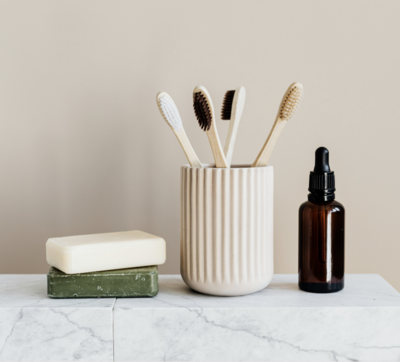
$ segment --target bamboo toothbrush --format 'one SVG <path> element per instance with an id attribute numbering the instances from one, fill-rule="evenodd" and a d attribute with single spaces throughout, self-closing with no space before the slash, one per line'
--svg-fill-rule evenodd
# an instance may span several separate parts
<path id="1" fill-rule="evenodd" d="M 246 94 L 245 87 L 240 87 L 235 90 L 227 91 L 225 95 L 221 112 L 221 120 L 230 120 L 229 128 L 225 144 L 224 151 L 228 166 L 230 166 L 232 158 L 236 137 L 244 106 Z"/>
<path id="2" fill-rule="evenodd" d="M 222 149 L 215 122 L 214 110 L 210 95 L 204 86 L 199 86 L 194 89 L 193 94 L 193 103 L 195 114 L 200 126 L 206 133 L 208 137 L 210 143 L 214 158 L 216 167 L 219 168 L 229 168 L 229 167 Z"/>
<path id="3" fill-rule="evenodd" d="M 262 167 L 267 165 L 271 155 L 274 147 L 277 141 L 279 136 L 287 122 L 292 118 L 298 107 L 301 102 L 304 93 L 303 86 L 299 83 L 293 83 L 288 89 L 285 94 L 281 102 L 277 116 L 274 124 L 266 141 L 264 145 L 253 164 L 252 167 Z"/>
<path id="4" fill-rule="evenodd" d="M 203 167 L 194 150 L 184 130 L 179 112 L 174 102 L 170 96 L 165 92 L 159 92 L 156 97 L 158 107 L 161 114 L 176 136 L 182 147 L 189 162 L 192 167 Z"/>

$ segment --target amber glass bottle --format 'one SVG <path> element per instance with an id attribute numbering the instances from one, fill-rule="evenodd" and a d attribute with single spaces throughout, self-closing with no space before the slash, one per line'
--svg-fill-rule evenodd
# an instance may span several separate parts
<path id="1" fill-rule="evenodd" d="M 335 201 L 335 177 L 329 166 L 329 151 L 323 147 L 316 149 L 314 171 L 310 173 L 310 177 L 308 201 L 301 205 L 299 211 L 299 288 L 305 291 L 319 293 L 327 293 L 341 291 L 344 286 L 344 259 L 345 209 L 339 202 Z"/>

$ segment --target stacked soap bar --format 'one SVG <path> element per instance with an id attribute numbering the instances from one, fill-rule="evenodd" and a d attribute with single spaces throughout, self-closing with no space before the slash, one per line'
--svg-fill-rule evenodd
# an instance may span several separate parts
<path id="1" fill-rule="evenodd" d="M 145 267 L 89 273 L 67 274 L 53 267 L 50 270 L 47 276 L 48 294 L 51 298 L 66 298 L 115 297 L 154 297 L 158 292 L 158 266 L 151 266 Z"/>
<path id="2" fill-rule="evenodd" d="M 77 236 L 48 239 L 46 246 L 47 261 L 52 267 L 48 274 L 48 296 L 55 298 L 94 297 L 140 297 L 156 295 L 158 290 L 158 270 L 157 265 L 163 264 L 166 259 L 166 245 L 164 239 L 141 231 L 134 231 Z"/>
<path id="3" fill-rule="evenodd" d="M 166 245 L 164 239 L 141 231 L 132 231 L 89 235 L 75 236 L 49 239 L 46 244 L 47 262 L 52 266 L 68 274 L 82 273 L 125 268 L 163 264 L 166 259 Z"/>

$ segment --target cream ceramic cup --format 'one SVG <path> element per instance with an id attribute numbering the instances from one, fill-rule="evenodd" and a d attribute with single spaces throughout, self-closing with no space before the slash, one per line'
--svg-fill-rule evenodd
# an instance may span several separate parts
<path id="1" fill-rule="evenodd" d="M 271 281 L 273 274 L 273 166 L 252 168 L 248 165 L 233 166 L 229 169 L 205 165 L 203 169 L 183 165 L 181 169 L 181 274 L 186 284 L 191 288 L 202 293 L 221 296 L 235 296 L 253 293 L 265 288 Z"/>

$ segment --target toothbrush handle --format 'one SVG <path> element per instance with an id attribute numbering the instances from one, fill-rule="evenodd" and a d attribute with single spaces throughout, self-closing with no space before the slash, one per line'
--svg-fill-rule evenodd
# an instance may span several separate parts
<path id="1" fill-rule="evenodd" d="M 201 168 L 203 167 L 192 146 L 183 128 L 182 129 L 176 130 L 173 129 L 174 132 L 183 149 L 188 160 L 190 165 L 193 167 L 197 167 Z"/>
<path id="2" fill-rule="evenodd" d="M 206 131 L 210 143 L 214 158 L 216 167 L 219 168 L 229 168 L 229 166 L 226 160 L 220 141 L 217 130 L 213 122 L 210 128 L 207 132 Z"/>
<path id="3" fill-rule="evenodd" d="M 235 118 L 231 120 L 230 119 L 230 123 L 228 132 L 224 148 L 224 152 L 228 166 L 229 165 L 230 167 L 231 163 L 232 157 L 237 133 L 240 120 L 241 119 Z"/>
<path id="4" fill-rule="evenodd" d="M 273 150 L 276 143 L 279 137 L 279 136 L 287 122 L 287 121 L 280 118 L 277 118 L 269 135 L 263 147 L 251 167 L 265 167 L 268 163 Z"/>
<path id="5" fill-rule="evenodd" d="M 224 151 L 228 166 L 230 167 L 235 143 L 241 117 L 243 112 L 245 101 L 246 96 L 246 92 L 244 87 L 239 87 L 235 92 L 235 94 L 232 103 L 231 119 L 230 120 L 229 128 L 225 144 Z"/>

